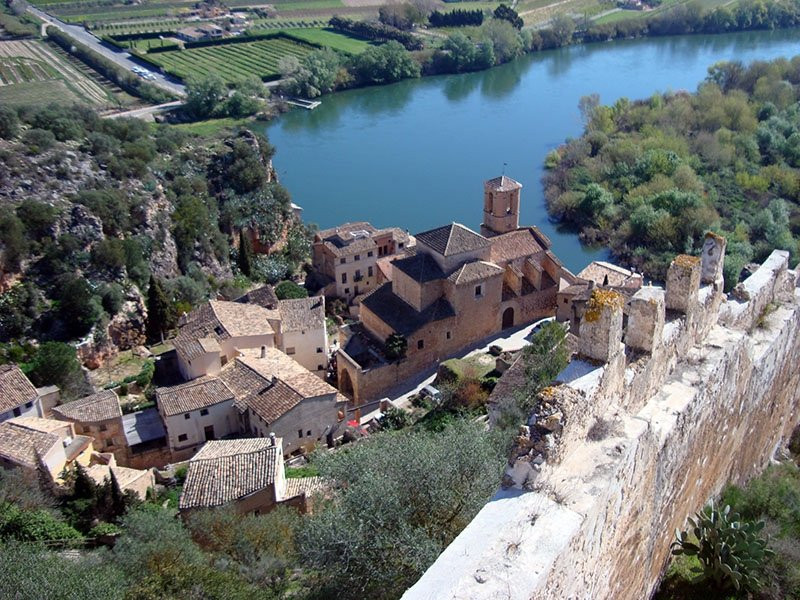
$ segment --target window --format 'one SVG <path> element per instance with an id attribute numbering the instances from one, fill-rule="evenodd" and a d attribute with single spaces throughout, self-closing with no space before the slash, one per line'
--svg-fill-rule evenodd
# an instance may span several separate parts
<path id="1" fill-rule="evenodd" d="M 347 283 L 347 273 L 345 272 L 341 274 L 341 283 Z"/>
<path id="2" fill-rule="evenodd" d="M 346 262 L 346 258 L 341 258 L 340 260 L 340 264 L 345 264 Z"/>
<path id="3" fill-rule="evenodd" d="M 347 295 L 351 294 L 350 293 L 350 288 L 345 288 L 344 290 L 344 294 Z"/>
<path id="4" fill-rule="evenodd" d="M 287 347 L 286 350 L 286 354 L 289 355 L 294 355 L 296 351 L 295 347 Z"/>
<path id="5" fill-rule="evenodd" d="M 451 339 L 451 333 L 452 332 L 448 331 L 446 333 L 446 339 L 449 340 Z"/>
<path id="6" fill-rule="evenodd" d="M 303 431 L 304 430 L 300 429 L 298 431 L 298 438 L 302 438 L 303 436 Z"/>
<path id="7" fill-rule="evenodd" d="M 379 257 L 383 255 L 383 247 L 381 246 L 382 247 L 378 247 L 378 255 Z"/>
<path id="8" fill-rule="evenodd" d="M 374 253 L 373 251 L 368 251 L 367 254 L 368 257 L 372 257 Z"/>
<path id="9" fill-rule="evenodd" d="M 310 437 L 312 434 L 311 430 L 307 430 L 306 435 L 308 437 Z"/>
<path id="10" fill-rule="evenodd" d="M 181 442 L 183 442 L 187 440 L 187 434 L 180 434 L 178 437 L 178 441 Z"/>
<path id="11" fill-rule="evenodd" d="M 28 409 L 32 407 L 33 403 L 32 400 L 31 402 L 27 402 L 25 405 L 25 408 Z"/>
<path id="12" fill-rule="evenodd" d="M 105 446 L 106 448 L 110 448 L 114 445 L 112 440 L 111 439 L 107 439 L 106 441 L 105 439 Z"/>
<path id="13" fill-rule="evenodd" d="M 480 297 L 483 295 L 482 290 L 482 285 L 478 285 L 476 286 L 475 287 L 475 298 Z"/>
<path id="14" fill-rule="evenodd" d="M 358 254 L 357 253 L 354 257 L 354 261 L 359 261 L 360 259 L 360 255 Z"/>
<path id="15" fill-rule="evenodd" d="M 568 299 L 566 298 L 564 298 L 564 304 L 568 304 Z"/>
<path id="16" fill-rule="evenodd" d="M 372 277 L 373 275 L 373 267 L 371 266 L 369 267 L 368 268 L 368 277 Z"/>
<path id="17" fill-rule="evenodd" d="M 189 418 L 190 420 L 190 413 L 185 413 L 184 416 L 184 418 L 188 420 Z"/>
<path id="18" fill-rule="evenodd" d="M 21 409 L 18 407 L 13 409 L 13 413 L 14 417 L 17 417 L 21 415 Z"/>
<path id="19" fill-rule="evenodd" d="M 321 347 L 317 347 L 316 352 L 319 353 L 323 353 L 323 348 Z"/>
<path id="20" fill-rule="evenodd" d="M 101 424 L 98 430 L 102 432 L 107 431 L 107 425 L 105 424 Z"/>
<path id="21" fill-rule="evenodd" d="M 424 340 L 420 339 L 417 343 L 417 348 L 419 349 L 423 349 L 424 347 Z"/>
<path id="22" fill-rule="evenodd" d="M 205 416 L 208 415 L 208 409 L 201 409 L 200 414 L 201 416 Z"/>
<path id="23" fill-rule="evenodd" d="M 324 370 L 324 366 L 322 365 L 317 365 L 317 370 L 320 371 Z"/>
<path id="24" fill-rule="evenodd" d="M 404 249 L 404 243 L 400 242 L 398 245 L 398 247 L 402 249 L 403 247 Z"/>

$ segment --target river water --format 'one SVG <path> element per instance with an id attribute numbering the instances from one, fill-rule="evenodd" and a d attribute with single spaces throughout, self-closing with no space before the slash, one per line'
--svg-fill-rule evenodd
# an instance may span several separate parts
<path id="1" fill-rule="evenodd" d="M 800 53 L 800 30 L 779 31 L 640 39 L 571 47 L 529 55 L 500 67 L 478 73 L 427 78 L 386 86 L 353 90 L 322 97 L 322 105 L 313 111 L 295 109 L 266 126 L 267 135 L 278 150 L 274 163 L 294 202 L 304 207 L 304 220 L 325 228 L 348 221 L 365 220 L 378 227 L 399 226 L 414 233 L 455 221 L 477 229 L 482 217 L 482 182 L 503 172 L 523 183 L 521 223 L 537 225 L 552 239 L 555 253 L 576 273 L 592 260 L 608 257 L 606 249 L 581 246 L 576 235 L 548 222 L 540 180 L 546 153 L 583 130 L 577 103 L 584 94 L 599 93 L 602 103 L 609 104 L 621 97 L 646 98 L 656 91 L 695 90 L 710 65 L 721 60 L 765 60 Z"/>

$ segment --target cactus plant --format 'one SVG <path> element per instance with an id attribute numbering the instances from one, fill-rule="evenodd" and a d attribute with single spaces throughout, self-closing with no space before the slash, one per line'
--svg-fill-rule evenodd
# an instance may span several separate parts
<path id="1" fill-rule="evenodd" d="M 687 520 L 691 526 L 688 531 L 676 531 L 676 540 L 671 544 L 672 554 L 679 555 L 696 556 L 704 568 L 699 575 L 698 581 L 713 581 L 719 589 L 756 589 L 759 584 L 756 574 L 766 558 L 774 554 L 767 546 L 767 540 L 761 537 L 760 533 L 764 526 L 764 522 L 741 522 L 738 513 L 732 513 L 728 504 L 720 511 L 713 502 Z"/>

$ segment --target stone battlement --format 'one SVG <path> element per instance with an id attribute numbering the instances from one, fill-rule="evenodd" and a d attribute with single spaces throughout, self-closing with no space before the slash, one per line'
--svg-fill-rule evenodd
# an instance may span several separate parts
<path id="1" fill-rule="evenodd" d="M 509 488 L 497 494 L 403 599 L 466 598 L 640 599 L 650 597 L 666 564 L 673 531 L 729 482 L 743 482 L 762 470 L 800 421 L 800 268 L 788 270 L 788 252 L 776 251 L 727 297 L 723 292 L 724 237 L 708 234 L 700 257 L 678 256 L 669 267 L 665 288 L 643 287 L 629 301 L 627 323 L 623 321 L 623 304 L 607 292 L 595 291 L 581 327 L 577 356 L 544 393 L 512 453 L 504 481 Z"/>

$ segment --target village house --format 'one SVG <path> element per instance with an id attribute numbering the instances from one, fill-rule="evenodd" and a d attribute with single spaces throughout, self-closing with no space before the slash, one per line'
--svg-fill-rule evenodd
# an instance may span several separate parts
<path id="1" fill-rule="evenodd" d="M 122 491 L 133 491 L 140 500 L 146 500 L 148 490 L 155 487 L 155 477 L 152 469 L 142 470 L 123 467 L 117 465 L 113 454 L 93 455 L 93 463 L 86 470 L 87 475 L 99 485 L 103 484 L 106 479 L 111 479 L 112 473 Z"/>
<path id="2" fill-rule="evenodd" d="M 217 375 L 201 377 L 176 386 L 159 388 L 156 393 L 158 408 L 166 428 L 168 441 L 174 461 L 187 459 L 206 441 L 237 435 L 264 437 L 276 432 L 283 440 L 283 452 L 311 451 L 319 443 L 332 444 L 346 401 L 334 388 L 296 362 L 293 358 L 274 348 L 263 347 L 258 351 L 238 357 L 224 365 Z"/>
<path id="3" fill-rule="evenodd" d="M 397 228 L 377 229 L 367 222 L 355 222 L 320 231 L 315 234 L 312 250 L 312 265 L 323 286 L 322 293 L 327 296 L 335 296 L 351 301 L 356 297 L 375 288 L 379 284 L 377 261 L 385 257 L 401 256 L 414 245 L 414 239 L 401 229 Z"/>
<path id="4" fill-rule="evenodd" d="M 66 404 L 58 406 L 53 409 L 53 416 L 57 419 L 73 422 L 76 433 L 87 435 L 93 438 L 93 447 L 96 451 L 114 454 L 117 459 L 125 458 L 127 443 L 125 437 L 122 419 L 122 411 L 116 393 L 110 389 L 100 392 Z"/>
<path id="5" fill-rule="evenodd" d="M 574 283 L 576 279 L 550 250 L 551 241 L 536 227 L 518 227 L 521 184 L 504 175 L 484 183 L 484 216 L 480 234 L 457 222 L 417 234 L 415 253 L 392 261 L 390 279 L 361 300 L 359 325 L 341 330 L 337 364 L 339 389 L 357 405 L 378 398 L 390 388 L 424 371 L 490 335 L 555 314 L 557 291 Z M 394 336 L 404 339 L 408 347 L 402 360 L 389 358 L 384 351 L 385 342 Z"/>
<path id="6" fill-rule="evenodd" d="M 286 481 L 281 440 L 272 436 L 267 438 L 215 441 L 207 442 L 199 452 L 189 461 L 187 475 L 179 502 L 179 509 L 182 517 L 195 510 L 231 505 L 240 514 L 263 514 L 280 504 L 288 504 L 296 507 L 305 513 L 308 509 L 309 494 L 322 488 L 321 478 L 304 478 Z"/>
<path id="7" fill-rule="evenodd" d="M 59 481 L 64 469 L 76 462 L 85 466 L 89 464 L 92 451 L 92 438 L 75 434 L 72 423 L 36 417 L 15 417 L 0 424 L 0 466 L 8 468 L 44 469 L 54 481 Z"/>
<path id="8" fill-rule="evenodd" d="M 222 38 L 226 31 L 221 27 L 215 24 L 208 23 L 206 24 L 179 29 L 176 33 L 178 38 L 183 41 L 190 43 Z"/>
<path id="9" fill-rule="evenodd" d="M 630 299 L 643 285 L 643 279 L 641 275 L 614 264 L 602 261 L 593 261 L 578 274 L 575 282 L 559 291 L 557 297 L 557 306 L 556 319 L 561 322 L 570 322 L 570 332 L 577 336 L 580 331 L 580 325 L 587 304 L 595 288 L 610 289 L 621 293 L 626 299 Z M 624 314 L 627 315 L 627 305 L 624 309 Z"/>
<path id="10" fill-rule="evenodd" d="M 189 380 L 204 376 L 219 374 L 223 366 L 244 350 L 274 347 L 294 357 L 300 364 L 323 378 L 327 369 L 329 344 L 325 320 L 325 301 L 323 297 L 272 301 L 274 294 L 270 288 L 269 292 L 255 290 L 246 296 L 252 298 L 253 302 L 235 301 L 210 301 L 203 304 L 181 319 L 180 330 L 173 342 L 177 356 L 179 369 L 184 379 Z"/>
<path id="11" fill-rule="evenodd" d="M 6 364 L 8 365 L 0 365 L 0 423 L 15 417 L 26 416 L 40 417 L 44 416 L 42 404 L 37 390 L 17 365 Z"/>

